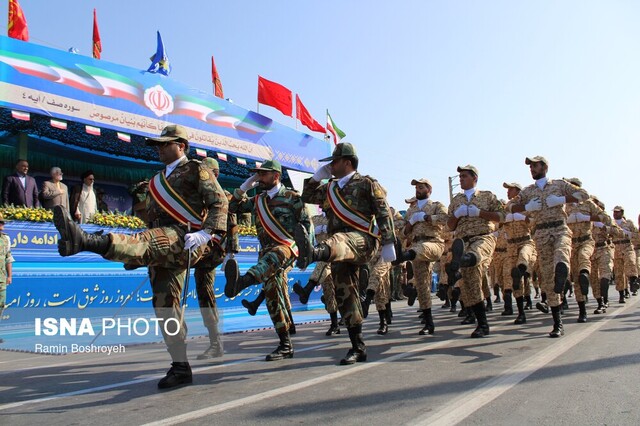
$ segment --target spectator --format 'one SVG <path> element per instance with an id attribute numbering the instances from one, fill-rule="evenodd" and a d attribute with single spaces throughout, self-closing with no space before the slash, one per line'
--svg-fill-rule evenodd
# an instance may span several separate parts
<path id="1" fill-rule="evenodd" d="M 42 189 L 40 192 L 40 199 L 43 207 L 50 210 L 57 205 L 61 205 L 67 210 L 69 210 L 69 195 L 67 186 L 62 182 L 63 178 L 63 173 L 59 167 L 52 167 L 50 171 L 51 179 L 43 183 Z"/>
<path id="2" fill-rule="evenodd" d="M 104 199 L 105 194 L 105 190 L 101 188 L 97 188 L 96 190 L 97 198 L 97 210 L 102 213 L 107 213 L 109 212 L 109 208 L 107 203 Z"/>
<path id="3" fill-rule="evenodd" d="M 16 164 L 16 172 L 14 175 L 6 176 L 4 180 L 2 194 L 4 205 L 8 205 L 32 207 L 39 207 L 37 183 L 33 177 L 27 175 L 29 165 L 27 160 L 19 159 Z"/>
<path id="4" fill-rule="evenodd" d="M 98 199 L 94 184 L 95 179 L 93 171 L 87 170 L 80 175 L 83 183 L 74 187 L 71 194 L 71 212 L 78 223 L 87 223 L 97 211 L 98 203 Z"/>

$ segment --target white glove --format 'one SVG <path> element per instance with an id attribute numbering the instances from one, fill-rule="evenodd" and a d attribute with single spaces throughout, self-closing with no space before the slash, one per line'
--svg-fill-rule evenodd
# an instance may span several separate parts
<path id="1" fill-rule="evenodd" d="M 592 223 L 598 228 L 603 228 L 605 226 L 604 223 L 600 222 L 596 222 Z"/>
<path id="2" fill-rule="evenodd" d="M 542 204 L 539 198 L 535 198 L 528 202 L 525 206 L 525 210 L 529 212 L 533 211 L 537 211 L 541 210 L 542 206 Z"/>
<path id="3" fill-rule="evenodd" d="M 314 232 L 316 235 L 326 233 L 327 231 L 327 225 L 315 225 L 314 230 Z"/>
<path id="4" fill-rule="evenodd" d="M 453 213 L 456 218 L 460 218 L 466 216 L 468 216 L 468 206 L 463 204 L 464 205 L 460 205 Z"/>
<path id="5" fill-rule="evenodd" d="M 559 196 L 551 195 L 546 198 L 546 203 L 548 207 L 554 207 L 562 205 L 566 203 L 566 197 L 564 196 Z"/>
<path id="6" fill-rule="evenodd" d="M 504 223 L 505 222 L 513 222 L 514 220 L 514 215 L 512 213 L 508 213 L 505 217 Z"/>
<path id="7" fill-rule="evenodd" d="M 393 243 L 389 244 L 387 244 L 382 246 L 381 253 L 381 257 L 384 262 L 391 262 L 395 260 L 396 260 L 396 253 L 395 248 Z"/>
<path id="8" fill-rule="evenodd" d="M 332 175 L 330 167 L 330 164 L 326 164 L 318 169 L 313 175 L 312 178 L 314 181 L 319 182 L 323 180 L 324 179 L 330 179 Z"/>
<path id="9" fill-rule="evenodd" d="M 576 215 L 578 214 L 574 213 L 571 213 L 573 214 L 568 215 L 567 219 L 567 223 L 576 223 L 578 221 Z"/>
<path id="10" fill-rule="evenodd" d="M 468 208 L 468 216 L 471 217 L 479 217 L 480 211 L 480 210 L 477 206 L 473 205 L 469 205 Z"/>
<path id="11" fill-rule="evenodd" d="M 184 249 L 192 251 L 203 245 L 208 243 L 211 239 L 211 235 L 206 232 L 201 230 L 201 231 L 190 233 L 186 233 L 184 241 Z"/>
<path id="12" fill-rule="evenodd" d="M 575 214 L 577 223 L 578 222 L 588 222 L 591 220 L 591 216 L 589 215 L 578 212 L 576 213 Z"/>
<path id="13" fill-rule="evenodd" d="M 242 185 L 241 183 L 240 189 L 241 191 L 246 192 L 252 189 L 258 185 L 258 174 L 254 174 L 248 178 Z"/>
<path id="14" fill-rule="evenodd" d="M 425 219 L 426 213 L 421 211 L 415 213 L 409 218 L 409 222 L 412 226 L 413 225 L 418 222 L 426 220 Z"/>
<path id="15" fill-rule="evenodd" d="M 517 222 L 518 221 L 522 221 L 526 220 L 526 216 L 524 214 L 520 213 L 513 213 L 513 220 Z"/>

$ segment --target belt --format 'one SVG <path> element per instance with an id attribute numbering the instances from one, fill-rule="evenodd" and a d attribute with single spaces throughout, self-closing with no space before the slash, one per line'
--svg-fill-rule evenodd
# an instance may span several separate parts
<path id="1" fill-rule="evenodd" d="M 531 236 L 529 235 L 525 235 L 525 236 L 517 238 L 511 239 L 507 239 L 507 243 L 511 244 L 515 244 L 526 241 L 531 240 Z"/>
<path id="2" fill-rule="evenodd" d="M 494 251 L 499 253 L 506 252 L 507 252 L 507 248 L 496 248 Z"/>
<path id="3" fill-rule="evenodd" d="M 580 237 L 576 237 L 572 238 L 572 243 L 581 243 L 587 241 L 592 238 L 591 234 L 587 234 Z"/>
<path id="4" fill-rule="evenodd" d="M 478 237 L 490 235 L 490 233 L 485 233 L 481 234 L 473 235 L 469 236 L 460 238 L 466 243 L 468 243 L 470 239 Z"/>
<path id="5" fill-rule="evenodd" d="M 595 244 L 595 247 L 598 248 L 604 247 L 608 245 L 610 243 L 607 241 L 603 241 L 605 242 L 599 242 Z"/>
<path id="6" fill-rule="evenodd" d="M 414 242 L 431 241 L 437 240 L 437 237 L 427 236 L 420 236 L 414 238 Z"/>
<path id="7" fill-rule="evenodd" d="M 621 240 L 613 241 L 614 244 L 627 244 L 631 242 L 629 239 L 624 239 L 626 240 Z"/>
<path id="8" fill-rule="evenodd" d="M 538 224 L 534 226 L 534 232 L 538 230 L 545 229 L 553 228 L 561 226 L 565 223 L 563 219 L 558 221 L 550 222 Z"/>

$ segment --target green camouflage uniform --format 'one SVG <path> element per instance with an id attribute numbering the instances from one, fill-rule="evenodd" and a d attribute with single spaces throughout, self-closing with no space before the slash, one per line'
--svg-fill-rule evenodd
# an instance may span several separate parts
<path id="1" fill-rule="evenodd" d="M 340 219 L 331 208 L 328 201 L 327 184 L 322 184 L 312 179 L 305 179 L 302 198 L 305 203 L 320 205 L 327 213 L 329 238 L 324 242 L 330 249 L 331 272 L 336 289 L 336 298 L 339 310 L 348 328 L 357 326 L 363 323 L 362 309 L 358 294 L 359 265 L 363 265 L 367 263 L 378 249 L 380 242 L 384 245 L 393 243 L 395 238 L 393 221 L 391 217 L 384 190 L 377 181 L 370 177 L 360 175 L 357 171 L 339 192 L 353 210 L 357 211 L 366 217 L 375 218 L 381 234 L 381 240 L 369 234 L 357 230 Z"/>
<path id="2" fill-rule="evenodd" d="M 309 279 L 310 280 L 322 285 L 325 308 L 329 314 L 337 312 L 337 305 L 335 295 L 335 287 L 332 280 L 330 264 L 326 262 L 318 261 L 315 265 L 314 269 Z M 317 215 L 312 218 L 313 227 L 323 226 L 326 228 L 328 221 L 325 215 Z M 316 245 L 323 242 L 329 237 L 325 231 L 321 233 L 316 233 L 315 235 Z"/>
<path id="3" fill-rule="evenodd" d="M 289 330 L 291 323 L 287 308 L 290 304 L 288 297 L 287 272 L 291 269 L 295 256 L 291 249 L 287 246 L 279 243 L 270 237 L 260 220 L 256 220 L 256 229 L 261 248 L 258 259 L 258 263 L 250 268 L 247 273 L 253 276 L 257 282 L 263 282 L 267 308 L 277 333 L 282 334 Z M 296 191 L 281 186 L 276 195 L 271 199 L 266 193 L 250 198 L 243 192 L 236 190 L 229 205 L 230 211 L 237 214 L 251 212 L 255 214 L 257 196 L 265 196 L 268 200 L 268 207 L 275 218 L 290 235 L 294 234 L 295 225 L 300 222 L 310 233 L 310 220 L 300 196 Z"/>
<path id="4" fill-rule="evenodd" d="M 130 265 L 147 266 L 153 293 L 153 305 L 159 318 L 180 318 L 180 300 L 188 259 L 188 251 L 184 249 L 184 236 L 188 232 L 187 228 L 169 215 L 150 195 L 147 201 L 148 230 L 133 235 L 117 234 L 109 234 L 111 242 L 109 249 L 103 257 L 109 260 L 122 262 Z M 209 169 L 196 160 L 188 160 L 184 158 L 167 178 L 168 183 L 194 211 L 206 214 L 202 229 L 209 233 L 224 236 L 227 228 L 228 201 L 216 178 Z M 164 338 L 173 357 L 172 346 L 183 345 L 187 333 L 186 324 L 182 324 L 178 333 L 173 336 L 165 334 Z M 209 253 L 209 246 L 205 245 L 193 251 L 191 255 L 191 265 L 195 265 L 201 258 Z M 174 358 L 174 361 L 187 361 Z"/>

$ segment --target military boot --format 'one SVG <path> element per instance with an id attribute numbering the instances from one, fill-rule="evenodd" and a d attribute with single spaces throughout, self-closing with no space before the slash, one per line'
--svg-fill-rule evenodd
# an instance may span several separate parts
<path id="1" fill-rule="evenodd" d="M 489 335 L 489 331 L 490 332 L 485 310 L 484 303 L 480 302 L 480 303 L 473 305 L 471 309 L 476 318 L 478 323 L 476 329 L 472 333 L 470 337 L 473 338 L 478 338 L 483 337 Z"/>
<path id="2" fill-rule="evenodd" d="M 309 280 L 307 284 L 303 288 L 298 280 L 293 286 L 293 291 L 299 296 L 300 304 L 307 304 L 311 293 L 316 286 L 317 286 L 317 282 L 313 280 Z"/>
<path id="3" fill-rule="evenodd" d="M 375 291 L 371 289 L 367 289 L 366 291 L 366 295 L 364 299 L 361 304 L 362 305 L 362 309 L 363 317 L 366 318 L 368 317 L 369 308 L 371 304 L 371 302 L 375 296 Z"/>
<path id="4" fill-rule="evenodd" d="M 109 235 L 100 235 L 87 233 L 82 230 L 80 226 L 73 221 L 68 212 L 64 207 L 58 205 L 53 208 L 53 222 L 61 237 L 58 241 L 58 251 L 61 256 L 70 256 L 83 251 L 89 251 L 104 256 L 107 252 L 111 245 L 111 241 Z"/>
<path id="5" fill-rule="evenodd" d="M 578 302 L 579 311 L 579 315 L 577 321 L 579 323 L 586 323 L 587 321 L 586 302 L 582 301 L 584 302 Z"/>
<path id="6" fill-rule="evenodd" d="M 390 301 L 389 303 L 388 301 L 385 306 L 385 308 L 387 324 L 390 325 L 392 324 L 393 314 Z"/>
<path id="7" fill-rule="evenodd" d="M 353 364 L 357 362 L 365 362 L 367 359 L 367 355 L 365 343 L 364 344 L 362 333 L 362 328 L 361 324 L 356 326 L 348 328 L 349 336 L 352 346 L 345 357 L 340 361 L 340 365 L 349 365 Z"/>
<path id="8" fill-rule="evenodd" d="M 407 261 L 406 263 L 406 267 L 407 281 L 410 281 L 414 276 L 414 271 L 413 264 L 411 261 Z"/>
<path id="9" fill-rule="evenodd" d="M 335 335 L 336 334 L 340 334 L 340 329 L 338 325 L 337 312 L 334 312 L 329 314 L 330 316 L 331 322 L 330 326 L 328 330 L 325 334 L 327 336 Z"/>
<path id="10" fill-rule="evenodd" d="M 184 342 L 167 346 L 167 349 L 171 356 L 172 360 L 171 368 L 167 372 L 165 377 L 160 380 L 157 385 L 159 389 L 167 389 L 192 383 L 192 372 L 189 363 L 187 362 L 186 345 Z"/>
<path id="11" fill-rule="evenodd" d="M 287 313 L 289 317 L 290 321 L 289 334 L 291 335 L 295 335 L 297 332 L 295 323 L 293 317 L 292 312 L 290 308 L 287 308 Z"/>
<path id="12" fill-rule="evenodd" d="M 451 298 L 451 305 L 450 312 L 454 313 L 458 310 L 456 306 L 460 296 L 460 289 L 458 288 L 454 288 L 452 289 Z"/>
<path id="13" fill-rule="evenodd" d="M 360 292 L 364 292 L 367 288 L 369 283 L 370 272 L 367 265 L 360 265 L 358 269 L 358 289 Z"/>
<path id="14" fill-rule="evenodd" d="M 511 272 L 512 282 L 512 287 L 514 290 L 518 290 L 520 288 L 522 279 L 524 275 L 522 269 L 519 267 L 524 267 L 525 271 L 527 266 L 523 265 L 519 265 L 516 267 L 512 268 Z"/>
<path id="15" fill-rule="evenodd" d="M 622 304 L 626 303 L 625 296 L 625 295 L 624 291 L 619 291 L 619 303 Z"/>
<path id="16" fill-rule="evenodd" d="M 590 276 L 589 271 L 585 270 L 581 270 L 579 275 L 578 278 L 578 283 L 580 287 L 580 289 L 582 293 L 585 297 L 588 295 L 590 286 Z"/>
<path id="17" fill-rule="evenodd" d="M 407 302 L 408 306 L 413 306 L 417 297 L 417 291 L 413 285 L 410 284 L 405 287 L 405 296 L 407 296 Z"/>
<path id="18" fill-rule="evenodd" d="M 495 284 L 493 288 L 495 296 L 494 303 L 499 303 L 501 302 L 500 293 L 500 289 L 499 285 Z"/>
<path id="19" fill-rule="evenodd" d="M 610 284 L 610 280 L 606 278 L 602 278 L 600 281 L 601 294 L 603 299 L 603 305 L 606 309 L 608 306 L 608 295 Z"/>
<path id="20" fill-rule="evenodd" d="M 209 329 L 209 334 L 210 344 L 208 348 L 201 354 L 197 356 L 197 360 L 202 360 L 209 359 L 218 358 L 223 356 L 223 348 L 221 340 L 217 329 L 213 330 Z"/>
<path id="21" fill-rule="evenodd" d="M 516 302 L 518 313 L 518 315 L 514 322 L 517 325 L 524 324 L 527 322 L 524 307 L 524 300 L 523 296 L 521 296 L 516 298 Z"/>
<path id="22" fill-rule="evenodd" d="M 271 353 L 266 356 L 266 361 L 273 361 L 280 360 L 288 358 L 293 358 L 294 354 L 293 346 L 291 341 L 289 331 L 286 331 L 282 333 L 278 333 L 278 335 L 280 342 L 277 348 Z"/>
<path id="23" fill-rule="evenodd" d="M 530 295 L 526 295 L 528 296 L 524 296 L 525 304 L 524 308 L 525 310 L 529 310 L 533 308 L 532 300 Z"/>
<path id="24" fill-rule="evenodd" d="M 568 272 L 569 272 L 567 264 L 563 262 L 559 262 L 555 265 L 554 282 L 554 293 L 562 294 L 566 284 L 568 277 Z"/>
<path id="25" fill-rule="evenodd" d="M 631 276 L 629 279 L 629 285 L 631 292 L 633 296 L 637 296 L 638 292 L 640 288 L 640 284 L 638 281 L 638 277 L 636 276 Z"/>
<path id="26" fill-rule="evenodd" d="M 246 308 L 248 312 L 251 316 L 255 316 L 259 307 L 265 299 L 266 298 L 265 293 L 262 289 L 257 297 L 253 302 L 247 301 L 249 300 L 244 299 L 241 301 L 242 305 Z"/>
<path id="27" fill-rule="evenodd" d="M 259 283 L 251 273 L 247 273 L 243 276 L 239 276 L 239 270 L 237 261 L 232 258 L 227 260 L 225 267 L 225 274 L 226 282 L 224 292 L 226 297 L 232 298 L 239 294 L 242 290 Z"/>
<path id="28" fill-rule="evenodd" d="M 476 320 L 476 315 L 474 315 L 473 305 L 472 307 L 465 307 L 465 311 L 466 315 L 464 319 L 461 322 L 462 325 L 473 324 L 475 324 Z M 486 317 L 486 311 L 485 311 L 484 310 L 484 303 L 482 303 L 483 311 L 484 312 L 485 312 L 485 317 Z"/>
<path id="29" fill-rule="evenodd" d="M 413 250 L 408 250 L 404 251 L 400 239 L 396 237 L 395 244 L 396 256 L 396 260 L 390 263 L 395 266 L 407 261 L 411 261 L 415 259 L 417 253 Z"/>
<path id="30" fill-rule="evenodd" d="M 424 316 L 424 325 L 423 329 L 419 332 L 419 335 L 423 335 L 427 334 L 431 335 L 434 334 L 435 328 L 432 315 L 431 308 L 423 310 Z"/>
<path id="31" fill-rule="evenodd" d="M 606 313 L 606 309 L 603 303 L 603 298 L 601 297 L 599 298 L 597 298 L 598 305 L 596 309 L 594 310 L 594 314 L 599 314 Z"/>
<path id="32" fill-rule="evenodd" d="M 462 239 L 454 239 L 452 246 L 452 253 L 451 268 L 454 272 L 458 271 L 460 267 L 471 267 L 477 265 L 477 257 L 472 253 L 464 253 L 464 243 Z"/>
<path id="33" fill-rule="evenodd" d="M 500 314 L 503 316 L 513 315 L 512 296 L 512 291 L 507 289 L 504 293 L 503 297 L 504 303 L 504 309 L 502 313 Z"/>
<path id="34" fill-rule="evenodd" d="M 561 317 L 560 310 L 560 306 L 551 307 L 552 317 L 553 317 L 554 325 L 552 330 L 549 334 L 549 337 L 553 338 L 557 338 L 564 335 L 564 330 Z"/>
<path id="35" fill-rule="evenodd" d="M 380 320 L 379 325 L 379 327 L 377 331 L 377 334 L 382 335 L 386 335 L 388 331 L 388 328 L 386 316 L 386 311 L 382 310 L 384 311 L 378 311 Z"/>

